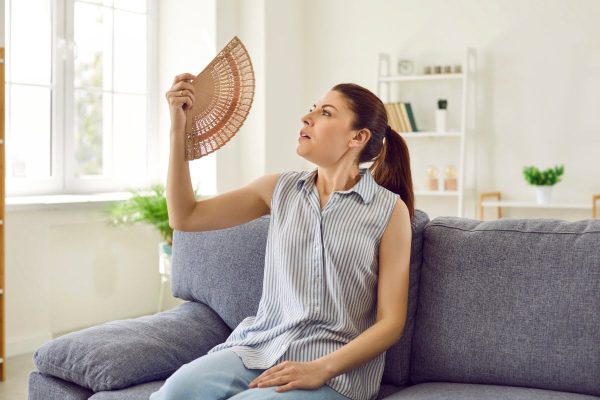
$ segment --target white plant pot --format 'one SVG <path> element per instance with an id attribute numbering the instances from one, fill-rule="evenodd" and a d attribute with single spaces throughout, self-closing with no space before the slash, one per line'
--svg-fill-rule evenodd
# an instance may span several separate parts
<path id="1" fill-rule="evenodd" d="M 158 312 L 163 311 L 163 306 L 165 295 L 165 287 L 168 286 L 170 280 L 171 272 L 172 246 L 165 241 L 158 244 L 159 265 L 160 281 L 160 288 L 158 304 Z"/>
<path id="2" fill-rule="evenodd" d="M 172 246 L 165 242 L 161 242 L 158 244 L 159 262 L 159 273 L 164 276 L 171 276 L 171 260 Z"/>
<path id="3" fill-rule="evenodd" d="M 545 185 L 541 186 L 536 186 L 536 188 L 537 204 L 547 204 L 551 203 L 552 187 L 554 186 L 549 185 Z"/>

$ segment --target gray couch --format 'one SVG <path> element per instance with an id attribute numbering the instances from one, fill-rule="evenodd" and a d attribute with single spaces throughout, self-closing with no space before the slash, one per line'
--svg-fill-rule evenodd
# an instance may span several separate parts
<path id="1" fill-rule="evenodd" d="M 408 317 L 402 338 L 386 352 L 386 366 L 378 399 L 598 399 L 600 395 L 600 219 L 572 222 L 545 219 L 482 221 L 452 217 L 440 217 L 430 221 L 426 214 L 418 210 L 414 221 L 410 271 Z M 29 377 L 29 400 L 72 400 L 147 399 L 178 367 L 202 355 L 215 345 L 225 340 L 233 328 L 245 317 L 256 313 L 262 287 L 263 260 L 270 216 L 264 216 L 246 224 L 218 231 L 174 233 L 172 288 L 175 296 L 189 301 L 173 309 L 151 316 L 110 322 L 59 337 L 47 343 L 35 352 L 34 361 L 37 368 Z"/>

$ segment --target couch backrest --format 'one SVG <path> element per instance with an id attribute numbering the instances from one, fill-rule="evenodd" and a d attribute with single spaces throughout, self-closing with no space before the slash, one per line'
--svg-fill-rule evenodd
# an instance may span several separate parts
<path id="1" fill-rule="evenodd" d="M 441 381 L 520 386 L 596 395 L 600 395 L 600 220 L 569 221 L 546 219 L 481 221 L 452 217 L 438 217 L 429 223 L 424 232 L 423 261 L 411 358 L 411 383 Z"/>
<path id="2" fill-rule="evenodd" d="M 201 302 L 214 309 L 232 330 L 247 316 L 256 315 L 260 298 L 262 293 L 263 270 L 270 215 L 266 215 L 247 223 L 226 229 L 198 232 L 186 232 L 175 230 L 173 234 L 172 263 L 172 291 L 174 296 L 185 300 Z"/>
<path id="3" fill-rule="evenodd" d="M 172 291 L 175 296 L 185 300 L 201 302 L 208 305 L 217 312 L 232 330 L 246 317 L 256 314 L 262 291 L 264 259 L 270 216 L 266 215 L 250 222 L 227 229 L 201 232 L 192 232 L 174 231 L 172 258 Z M 412 228 L 413 232 L 410 268 L 408 315 L 402 338 L 386 353 L 386 368 L 383 381 L 388 383 L 403 384 L 408 383 L 409 373 L 410 345 L 413 335 L 413 318 L 416 310 L 419 275 L 422 257 L 422 233 L 429 219 L 423 211 L 416 210 Z"/>

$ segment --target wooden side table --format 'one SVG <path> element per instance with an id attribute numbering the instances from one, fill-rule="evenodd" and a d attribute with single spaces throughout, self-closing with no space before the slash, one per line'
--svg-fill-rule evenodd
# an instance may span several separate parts
<path id="1" fill-rule="evenodd" d="M 539 204 L 535 202 L 523 201 L 502 201 L 502 197 L 500 192 L 486 192 L 479 195 L 479 219 L 483 221 L 484 213 L 484 208 L 488 207 L 492 207 L 496 208 L 496 213 L 497 219 L 502 218 L 502 208 L 534 208 L 539 209 L 543 208 L 552 209 L 568 209 L 591 210 L 593 220 L 600 217 L 598 210 L 598 204 L 600 201 L 600 194 L 593 195 L 591 204 L 589 203 L 559 203 Z"/>
<path id="2" fill-rule="evenodd" d="M 483 221 L 484 207 L 484 200 L 491 197 L 496 199 L 496 200 L 499 204 L 501 201 L 501 193 L 499 192 L 488 192 L 484 193 L 479 194 L 479 219 Z M 501 207 L 497 206 L 497 219 L 500 219 L 502 216 L 502 212 Z"/>

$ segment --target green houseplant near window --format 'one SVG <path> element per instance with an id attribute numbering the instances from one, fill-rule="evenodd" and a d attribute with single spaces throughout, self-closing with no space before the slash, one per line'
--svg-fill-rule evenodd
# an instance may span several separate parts
<path id="1" fill-rule="evenodd" d="M 169 225 L 166 199 L 164 186 L 161 184 L 152 185 L 150 194 L 144 194 L 142 190 L 138 189 L 130 189 L 132 197 L 126 200 L 117 202 L 111 204 L 103 210 L 108 219 L 108 223 L 113 226 L 122 225 L 129 225 L 140 222 L 149 224 L 155 227 L 160 233 L 163 239 L 170 245 L 172 244 L 172 229 Z"/>
<path id="2" fill-rule="evenodd" d="M 131 189 L 132 197 L 124 201 L 121 201 L 111 204 L 103 210 L 104 214 L 108 217 L 108 223 L 113 226 L 122 225 L 128 225 L 136 223 L 146 223 L 155 227 L 160 233 L 164 241 L 171 247 L 172 241 L 173 229 L 170 227 L 169 222 L 166 195 L 164 185 L 159 183 L 151 186 L 149 190 Z M 197 199 L 200 196 L 197 189 L 194 194 Z"/>
<path id="3" fill-rule="evenodd" d="M 564 172 L 564 165 L 559 165 L 549 169 L 541 170 L 534 166 L 525 166 L 523 169 L 523 174 L 526 181 L 531 185 L 536 187 L 537 193 L 537 202 L 540 204 L 548 204 L 551 200 L 551 189 L 556 183 L 560 182 L 560 178 Z"/>

